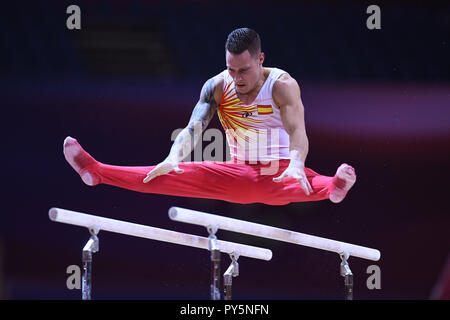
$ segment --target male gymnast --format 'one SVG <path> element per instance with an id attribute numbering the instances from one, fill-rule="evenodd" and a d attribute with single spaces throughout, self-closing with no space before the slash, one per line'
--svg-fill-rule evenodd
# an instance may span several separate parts
<path id="1" fill-rule="evenodd" d="M 186 197 L 214 199 L 243 204 L 254 203 L 264 203 L 270 205 L 283 205 L 293 202 L 315 201 L 329 199 L 334 203 L 341 202 L 356 180 L 355 170 L 348 164 L 341 164 L 333 177 L 321 175 L 304 166 L 308 151 L 308 140 L 305 127 L 304 112 L 298 82 L 282 69 L 263 67 L 264 56 L 259 35 L 250 28 L 239 28 L 230 33 L 225 44 L 226 62 L 227 69 L 205 82 L 188 124 L 177 136 L 167 157 L 155 166 L 115 166 L 99 162 L 83 149 L 76 139 L 69 137 L 64 140 L 63 152 L 67 161 L 87 185 L 107 184 L 144 193 L 152 193 Z M 226 133 L 231 161 L 209 161 L 183 162 L 193 149 L 216 112 Z"/>

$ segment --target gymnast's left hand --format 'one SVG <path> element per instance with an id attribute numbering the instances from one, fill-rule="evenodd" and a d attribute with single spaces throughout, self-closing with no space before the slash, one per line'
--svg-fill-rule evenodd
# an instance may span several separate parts
<path id="1" fill-rule="evenodd" d="M 278 183 L 289 177 L 292 178 L 296 179 L 299 183 L 302 189 L 304 190 L 305 194 L 309 196 L 309 195 L 314 192 L 308 180 L 304 171 L 304 167 L 298 166 L 288 166 L 288 167 L 280 176 L 273 178 L 273 181 Z"/>

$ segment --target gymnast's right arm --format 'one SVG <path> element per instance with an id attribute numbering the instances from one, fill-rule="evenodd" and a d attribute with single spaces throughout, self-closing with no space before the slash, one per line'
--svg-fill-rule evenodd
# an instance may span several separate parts
<path id="1" fill-rule="evenodd" d="M 177 136 L 166 159 L 149 172 L 143 182 L 146 183 L 158 176 L 166 174 L 173 170 L 177 173 L 183 173 L 183 170 L 178 167 L 178 163 L 182 161 L 185 157 L 189 155 L 201 137 L 202 133 L 207 127 L 214 115 L 219 104 L 223 82 L 221 75 L 218 75 L 205 82 L 201 91 L 199 100 L 196 105 L 192 113 L 189 123 Z"/>

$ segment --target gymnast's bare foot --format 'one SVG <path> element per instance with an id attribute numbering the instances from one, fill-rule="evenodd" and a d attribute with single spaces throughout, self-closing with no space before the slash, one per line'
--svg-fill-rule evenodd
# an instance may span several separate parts
<path id="1" fill-rule="evenodd" d="M 72 167 L 80 176 L 84 183 L 90 186 L 94 186 L 100 183 L 100 179 L 98 175 L 93 172 L 93 167 L 97 162 L 94 158 L 87 153 L 81 146 L 76 139 L 69 136 L 64 140 L 63 150 L 64 154 L 66 160 Z"/>
<path id="2" fill-rule="evenodd" d="M 342 201 L 345 197 L 348 191 L 349 191 L 356 181 L 356 175 L 355 171 L 353 167 L 349 165 L 344 163 L 338 168 L 336 173 L 333 179 L 333 184 L 335 185 L 335 189 L 331 193 L 329 199 L 334 203 L 338 203 Z"/>

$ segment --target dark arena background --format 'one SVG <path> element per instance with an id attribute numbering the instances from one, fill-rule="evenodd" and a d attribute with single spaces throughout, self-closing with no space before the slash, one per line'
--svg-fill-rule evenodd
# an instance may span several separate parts
<path id="1" fill-rule="evenodd" d="M 56 207 L 207 237 L 206 228 L 171 221 L 167 214 L 170 207 L 177 206 L 255 222 L 379 249 L 382 258 L 375 262 L 352 257 L 348 260 L 354 274 L 354 299 L 449 299 L 450 239 L 449 193 L 450 127 L 450 2 L 372 1 L 162 1 L 127 0 L 55 1 L 7 1 L 2 4 L 0 66 L 2 128 L 2 204 L 0 230 L 0 298 L 5 299 L 81 299 L 81 290 L 66 288 L 68 265 L 81 265 L 81 251 L 89 236 L 88 229 L 49 221 L 48 209 Z M 172 131 L 185 127 L 205 81 L 226 68 L 224 46 L 227 35 L 237 27 L 249 27 L 260 33 L 266 66 L 287 70 L 300 84 L 310 148 L 305 166 L 325 175 L 333 175 L 341 162 L 353 165 L 359 179 L 342 204 L 323 201 L 274 206 L 259 204 L 242 205 L 221 201 L 139 193 L 106 185 L 88 187 L 64 159 L 62 146 L 66 136 L 73 136 L 100 162 L 125 166 L 154 165 L 165 159 L 170 149 Z M 100 251 L 94 255 L 92 299 L 210 299 L 210 254 L 205 250 L 99 231 Z M 271 262 L 239 258 L 240 276 L 233 279 L 233 299 L 339 300 L 344 298 L 344 284 L 339 272 L 340 258 L 336 253 L 219 230 L 218 239 L 269 248 L 274 252 Z M 367 28 L 367 6 L 377 4 L 381 13 L 381 29 Z M 69 5 L 80 6 L 81 29 L 67 29 Z M 371 264 L 380 267 L 381 289 L 369 289 L 366 284 Z M 221 273 L 229 265 L 228 255 L 222 254 Z M 216 115 L 209 127 L 222 129 Z"/>

